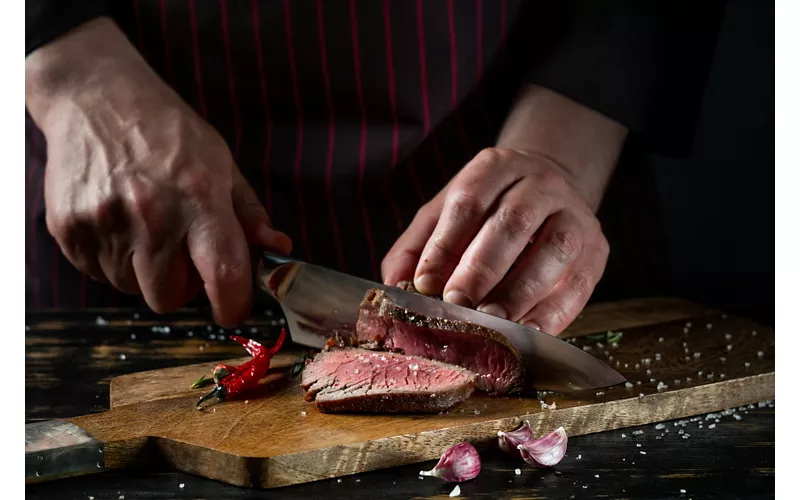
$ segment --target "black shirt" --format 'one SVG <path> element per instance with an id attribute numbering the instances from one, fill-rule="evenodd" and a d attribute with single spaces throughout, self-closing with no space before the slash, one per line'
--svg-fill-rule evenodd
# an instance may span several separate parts
<path id="1" fill-rule="evenodd" d="M 414 215 L 480 149 L 492 145 L 518 89 L 528 81 L 548 87 L 621 122 L 655 150 L 675 154 L 687 153 L 721 16 L 723 2 L 623 1 L 542 2 L 511 0 L 131 0 L 112 2 L 79 0 L 27 0 L 26 5 L 26 53 L 100 15 L 113 18 L 160 76 L 224 136 L 239 166 L 265 204 L 275 226 L 293 237 L 296 257 L 378 280 L 380 260 Z M 43 136 L 26 116 L 27 301 L 31 308 L 122 304 L 124 297 L 79 275 L 63 257 L 45 227 L 42 189 L 46 159 Z"/>

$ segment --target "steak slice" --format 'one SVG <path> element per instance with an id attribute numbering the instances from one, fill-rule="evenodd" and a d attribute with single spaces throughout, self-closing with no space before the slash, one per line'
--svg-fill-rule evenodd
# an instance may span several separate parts
<path id="1" fill-rule="evenodd" d="M 432 359 L 466 368 L 478 375 L 477 389 L 496 394 L 507 394 L 520 392 L 523 386 L 524 371 L 519 351 L 501 334 L 491 329 L 472 323 L 427 316 L 396 305 L 386 293 L 379 289 L 371 289 L 367 293 L 360 307 L 356 335 L 358 343 L 381 342 L 384 349 L 403 352 L 407 354 Z"/>
<path id="2" fill-rule="evenodd" d="M 355 348 L 336 348 L 318 353 L 305 368 L 302 375 L 302 387 L 306 392 L 305 397 L 306 401 L 316 401 L 317 408 L 324 413 L 424 413 L 442 412 L 465 400 L 473 393 L 477 376 L 466 369 L 427 359 L 388 352 L 378 352 Z"/>

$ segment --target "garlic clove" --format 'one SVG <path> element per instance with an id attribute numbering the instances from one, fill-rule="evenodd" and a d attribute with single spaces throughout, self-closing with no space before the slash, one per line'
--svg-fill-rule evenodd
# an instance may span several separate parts
<path id="1" fill-rule="evenodd" d="M 517 447 L 522 458 L 531 465 L 553 466 L 559 463 L 566 454 L 568 438 L 563 426 L 559 428 L 547 435 L 537 440 L 532 440 L 525 443 L 521 443 Z"/>
<path id="2" fill-rule="evenodd" d="M 504 451 L 511 453 L 516 450 L 518 445 L 533 440 L 533 434 L 529 423 L 526 419 L 515 430 L 507 432 L 498 431 L 498 439 L 499 447 Z"/>
<path id="3" fill-rule="evenodd" d="M 480 473 L 481 467 L 480 457 L 476 449 L 469 443 L 463 442 L 453 446 L 445 451 L 442 455 L 438 463 L 429 471 L 420 471 L 419 476 L 431 476 L 439 478 L 449 482 L 460 482 L 469 480 L 474 478 Z"/>

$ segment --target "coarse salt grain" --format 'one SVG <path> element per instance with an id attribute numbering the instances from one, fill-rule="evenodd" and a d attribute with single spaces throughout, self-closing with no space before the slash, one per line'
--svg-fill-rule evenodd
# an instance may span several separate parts
<path id="1" fill-rule="evenodd" d="M 749 368 L 750 366 L 750 362 L 745 362 L 744 364 L 745 368 Z"/>
<path id="2" fill-rule="evenodd" d="M 716 427 L 716 423 L 713 423 L 708 426 L 709 429 L 714 429 Z"/>
<path id="3" fill-rule="evenodd" d="M 657 387 L 657 390 L 663 390 L 668 388 L 668 386 L 661 381 L 660 381 Z"/>
<path id="4" fill-rule="evenodd" d="M 302 416 L 307 416 L 307 412 L 303 411 L 301 411 L 300 414 Z"/>
<path id="5" fill-rule="evenodd" d="M 661 423 L 657 424 L 656 423 L 655 429 L 657 430 L 661 430 L 665 428 L 665 424 Z"/>
<path id="6" fill-rule="evenodd" d="M 699 359 L 701 357 L 701 353 L 699 352 L 695 352 L 693 355 L 693 356 L 695 359 Z"/>
<path id="7" fill-rule="evenodd" d="M 706 329 L 710 330 L 712 329 L 712 325 L 713 324 L 709 323 L 707 324 L 706 325 Z"/>
<path id="8" fill-rule="evenodd" d="M 622 437 L 623 439 L 627 437 L 625 433 L 622 433 L 621 435 L 621 439 Z"/>
<path id="9" fill-rule="evenodd" d="M 730 341 L 732 339 L 732 335 L 730 333 L 726 333 L 725 335 L 725 339 L 728 341 Z"/>
<path id="10" fill-rule="evenodd" d="M 179 486 L 179 488 L 183 489 L 185 486 L 185 484 L 184 483 L 180 483 Z"/>
<path id="11" fill-rule="evenodd" d="M 644 434 L 644 431 L 640 430 L 636 430 L 632 432 L 632 434 L 633 436 L 642 435 Z"/>
<path id="12" fill-rule="evenodd" d="M 758 351 L 757 354 L 758 358 L 763 358 L 764 354 L 764 352 L 762 351 Z"/>
<path id="13" fill-rule="evenodd" d="M 683 494 L 687 493 L 686 492 L 686 490 L 684 489 L 680 489 L 680 493 Z"/>
<path id="14" fill-rule="evenodd" d="M 640 450 L 640 454 L 642 455 L 646 455 L 646 452 L 642 450 L 641 452 Z"/>
<path id="15" fill-rule="evenodd" d="M 517 468 L 518 469 L 514 469 L 516 470 L 514 471 L 516 475 L 521 475 L 521 469 Z"/>
<path id="16" fill-rule="evenodd" d="M 625 385 L 626 388 L 629 389 L 633 387 L 633 384 L 630 382 L 626 382 Z"/>
<path id="17" fill-rule="evenodd" d="M 124 353 L 119 355 L 119 359 L 124 361 L 125 359 L 126 361 L 126 356 Z"/>
<path id="18" fill-rule="evenodd" d="M 577 459 L 582 459 L 582 455 L 580 453 L 577 457 Z"/>
<path id="19" fill-rule="evenodd" d="M 658 342 L 662 343 L 664 340 L 664 338 L 663 337 L 659 337 Z"/>
<path id="20" fill-rule="evenodd" d="M 732 351 L 732 348 L 733 346 L 729 344 L 727 346 L 726 344 L 726 349 L 728 352 Z"/>
<path id="21" fill-rule="evenodd" d="M 636 443 L 636 447 L 641 447 L 642 446 L 641 443 Z"/>

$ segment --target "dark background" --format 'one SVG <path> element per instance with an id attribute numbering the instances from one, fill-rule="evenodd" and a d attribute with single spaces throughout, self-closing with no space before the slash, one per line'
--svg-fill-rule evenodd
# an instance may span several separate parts
<path id="1" fill-rule="evenodd" d="M 751 317 L 765 324 L 774 325 L 775 226 L 774 201 L 774 2 L 734 0 L 728 2 L 708 80 L 696 134 L 694 150 L 689 158 L 680 159 L 651 155 L 632 140 L 626 148 L 599 215 L 612 249 L 607 270 L 591 302 L 639 296 L 671 295 L 689 298 L 710 306 Z"/>

